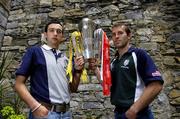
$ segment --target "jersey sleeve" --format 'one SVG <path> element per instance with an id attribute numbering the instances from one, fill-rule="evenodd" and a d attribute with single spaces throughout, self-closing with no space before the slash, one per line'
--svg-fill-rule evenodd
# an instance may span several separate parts
<path id="1" fill-rule="evenodd" d="M 164 81 L 163 80 L 160 72 L 157 68 L 154 62 L 150 56 L 149 56 L 145 50 L 139 49 L 139 51 L 137 53 L 137 61 L 138 65 L 137 63 L 138 72 L 140 75 L 145 84 L 146 85 L 147 85 L 152 82 L 155 81 L 160 81 L 163 85 Z"/>
<path id="2" fill-rule="evenodd" d="M 15 74 L 18 75 L 22 75 L 26 77 L 28 77 L 31 73 L 32 69 L 33 65 L 32 67 L 33 57 L 33 50 L 34 49 L 31 48 L 27 49 L 26 53 L 23 55 L 25 56 L 23 56 L 18 69 L 17 69 Z"/>

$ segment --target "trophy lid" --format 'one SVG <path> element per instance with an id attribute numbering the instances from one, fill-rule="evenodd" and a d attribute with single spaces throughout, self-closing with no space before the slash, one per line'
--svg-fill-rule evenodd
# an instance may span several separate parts
<path id="1" fill-rule="evenodd" d="M 91 19 L 86 17 L 87 18 L 83 18 L 79 25 L 79 28 L 81 32 L 86 29 L 89 29 L 89 31 L 94 31 L 96 27 L 96 26 L 95 22 Z"/>

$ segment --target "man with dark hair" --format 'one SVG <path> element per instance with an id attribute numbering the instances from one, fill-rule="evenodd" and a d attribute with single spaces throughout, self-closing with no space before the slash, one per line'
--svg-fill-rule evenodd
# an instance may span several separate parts
<path id="1" fill-rule="evenodd" d="M 111 97 L 111 103 L 116 106 L 115 107 L 115 119 L 153 119 L 153 116 L 149 106 L 148 106 L 160 92 L 162 90 L 162 86 L 163 82 L 161 75 L 150 56 L 143 49 L 135 48 L 130 45 L 131 34 L 130 30 L 127 25 L 119 23 L 118 23 L 112 26 L 112 38 L 114 45 L 117 50 L 116 54 L 112 62 L 111 63 L 111 75 L 112 79 L 111 94 L 110 99 Z M 96 67 L 96 63 L 95 60 L 91 60 L 93 61 L 90 61 L 90 66 L 93 67 L 94 71 L 98 78 L 99 76 L 100 78 L 100 73 L 98 67 Z"/>
<path id="2" fill-rule="evenodd" d="M 41 118 L 46 119 L 71 119 L 73 114 L 69 111 L 70 105 L 69 106 L 70 100 L 70 92 L 76 92 L 80 81 L 81 72 L 84 66 L 84 60 L 82 56 L 76 57 L 74 59 L 74 65 L 73 80 L 70 84 L 66 75 L 66 69 L 68 62 L 67 57 L 58 49 L 60 44 L 63 40 L 63 27 L 58 21 L 54 21 L 49 23 L 45 26 L 45 30 L 44 35 L 48 43 L 41 46 L 34 46 L 28 49 L 22 59 L 20 66 L 16 72 L 16 79 L 15 88 L 17 92 L 20 96 L 31 109 L 29 119 L 37 119 Z M 30 93 L 25 84 L 25 83 L 29 76 L 30 78 Z"/>

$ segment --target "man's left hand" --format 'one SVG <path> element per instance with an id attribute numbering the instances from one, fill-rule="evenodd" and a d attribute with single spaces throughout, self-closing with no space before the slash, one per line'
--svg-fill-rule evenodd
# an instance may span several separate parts
<path id="1" fill-rule="evenodd" d="M 74 60 L 75 64 L 75 69 L 78 70 L 82 70 L 84 67 L 85 62 L 83 56 L 78 56 L 77 58 L 76 56 Z"/>
<path id="2" fill-rule="evenodd" d="M 128 110 L 127 111 L 125 114 L 126 118 L 129 119 L 136 119 L 137 115 L 137 112 L 131 108 Z"/>

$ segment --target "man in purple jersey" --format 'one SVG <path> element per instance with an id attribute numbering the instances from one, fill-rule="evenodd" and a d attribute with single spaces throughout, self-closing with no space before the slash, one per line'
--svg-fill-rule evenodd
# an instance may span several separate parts
<path id="1" fill-rule="evenodd" d="M 80 77 L 82 70 L 84 66 L 84 60 L 82 56 L 74 58 L 73 80 L 70 84 L 68 78 L 66 75 L 66 68 L 68 63 L 68 59 L 59 49 L 58 51 L 59 46 L 63 40 L 63 26 L 57 21 L 52 21 L 45 26 L 45 32 L 44 34 L 48 43 L 41 46 L 34 46 L 27 49 L 27 51 L 23 57 L 20 66 L 16 72 L 16 79 L 15 88 L 17 92 L 22 99 L 30 108 L 30 114 L 29 119 L 71 119 L 73 114 L 69 111 L 70 105 L 69 106 L 70 100 L 70 92 L 76 92 L 80 81 Z M 30 92 L 26 87 L 25 83 L 28 78 L 30 78 Z"/>
<path id="2" fill-rule="evenodd" d="M 154 63 L 152 59 L 147 53 L 147 52 L 142 49 L 133 47 L 130 45 L 131 33 L 131 32 L 127 25 L 119 23 L 112 25 L 112 39 L 114 43 L 114 45 L 117 50 L 117 51 L 113 60 L 111 63 L 111 74 L 112 80 L 111 93 L 110 98 L 111 96 L 111 104 L 116 106 L 114 111 L 115 115 L 115 119 L 153 119 L 153 116 L 151 111 L 149 105 L 159 93 L 162 89 L 163 85 L 162 87 L 163 81 L 161 75 Z M 98 67 L 96 67 L 96 63 L 95 60 L 91 60 L 93 61 L 90 61 L 90 65 L 97 76 L 98 77 L 100 77 L 100 73 Z"/>

